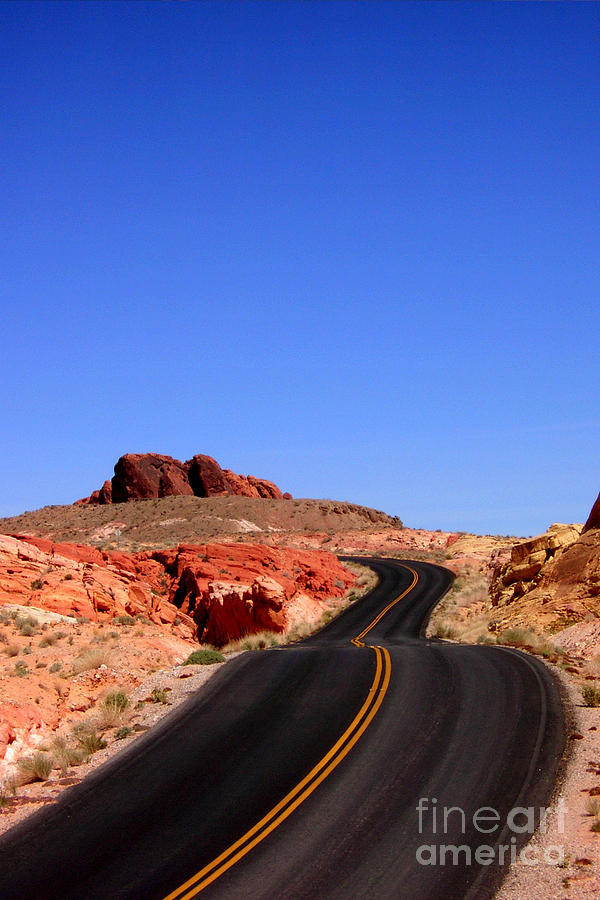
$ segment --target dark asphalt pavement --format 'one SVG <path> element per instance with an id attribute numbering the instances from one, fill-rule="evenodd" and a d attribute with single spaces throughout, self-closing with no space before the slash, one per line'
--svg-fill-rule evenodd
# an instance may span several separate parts
<path id="1" fill-rule="evenodd" d="M 448 571 L 427 563 L 369 560 L 381 578 L 379 586 L 314 637 L 296 646 L 244 654 L 224 667 L 182 707 L 80 785 L 0 840 L 0 898 L 50 900 L 131 898 L 185 900 L 200 895 L 217 900 L 347 898 L 405 900 L 447 900 L 491 897 L 506 868 L 497 864 L 499 843 L 510 848 L 512 832 L 503 827 L 510 809 L 547 804 L 564 744 L 564 728 L 558 691 L 547 669 L 534 658 L 505 648 L 459 646 L 419 638 L 430 611 L 453 580 Z M 496 812 L 494 833 L 481 833 L 473 824 L 473 814 L 483 806 Z M 452 851 L 443 865 L 421 865 L 416 858 L 430 860 L 441 844 L 463 847 L 454 864 Z M 488 866 L 465 858 L 481 845 L 488 845 L 495 860 Z M 444 832 L 443 807 L 464 810 L 449 813 Z M 515 835 L 519 848 L 527 835 Z"/>

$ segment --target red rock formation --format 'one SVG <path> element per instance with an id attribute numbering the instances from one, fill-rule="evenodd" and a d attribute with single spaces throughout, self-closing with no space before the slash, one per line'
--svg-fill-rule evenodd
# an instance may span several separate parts
<path id="1" fill-rule="evenodd" d="M 329 598 L 340 598 L 355 578 L 332 554 L 319 551 L 293 550 L 257 545 L 232 544 L 182 545 L 176 548 L 132 554 L 99 550 L 89 546 L 60 543 L 37 537 L 0 535 L 0 606 L 7 604 L 29 605 L 60 614 L 100 621 L 114 617 L 142 615 L 185 638 L 197 637 L 200 641 L 221 645 L 232 639 L 263 630 L 286 632 L 301 619 L 316 620 L 329 606 Z"/>
<path id="2" fill-rule="evenodd" d="M 248 481 L 251 486 L 256 488 L 259 496 L 263 498 L 283 499 L 283 495 L 279 488 L 272 482 L 262 479 L 255 478 L 254 476 L 248 476 Z"/>
<path id="3" fill-rule="evenodd" d="M 587 521 L 584 526 L 583 533 L 584 533 L 592 529 L 600 528 L 600 493 L 593 506 Z"/>
<path id="4" fill-rule="evenodd" d="M 188 480 L 193 494 L 199 497 L 215 496 L 232 494 L 233 491 L 223 471 L 217 462 L 212 457 L 205 455 L 196 455 L 185 464 L 188 468 Z"/>
<path id="5" fill-rule="evenodd" d="M 259 498 L 260 496 L 257 488 L 250 484 L 248 477 L 239 475 L 226 468 L 223 472 L 234 494 L 248 497 Z"/>
<path id="6" fill-rule="evenodd" d="M 290 493 L 283 494 L 273 482 L 251 476 L 242 476 L 221 468 L 212 457 L 200 454 L 185 462 L 160 454 L 147 453 L 143 454 L 126 454 L 117 461 L 112 481 L 106 481 L 101 489 L 93 492 L 90 496 L 77 501 L 78 504 L 107 504 L 177 495 L 194 495 L 199 497 L 220 496 L 232 494 L 256 498 L 291 499 Z"/>
<path id="7" fill-rule="evenodd" d="M 115 474 L 112 480 L 112 502 L 117 503 L 129 500 L 154 498 L 175 495 L 192 495 L 193 491 L 189 484 L 187 466 L 171 457 L 155 454 L 127 454 L 119 459 L 115 466 Z"/>

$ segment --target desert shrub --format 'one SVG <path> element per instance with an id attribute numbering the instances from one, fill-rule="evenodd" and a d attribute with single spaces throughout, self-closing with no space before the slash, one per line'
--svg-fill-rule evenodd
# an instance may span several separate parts
<path id="1" fill-rule="evenodd" d="M 35 591 L 36 590 L 41 590 L 43 587 L 43 582 L 41 578 L 37 578 L 31 582 L 31 589 Z"/>
<path id="2" fill-rule="evenodd" d="M 56 640 L 60 640 L 65 638 L 66 636 L 67 638 L 67 633 L 59 630 L 55 634 Z"/>
<path id="3" fill-rule="evenodd" d="M 113 623 L 121 625 L 131 626 L 136 624 L 136 619 L 128 615 L 124 615 L 113 618 Z"/>
<path id="4" fill-rule="evenodd" d="M 10 801 L 11 797 L 15 796 L 17 789 L 16 779 L 14 775 L 7 775 L 0 783 L 0 808 L 6 806 Z"/>
<path id="5" fill-rule="evenodd" d="M 585 707 L 600 707 L 600 689 L 592 685 L 585 685 L 581 692 Z"/>
<path id="6" fill-rule="evenodd" d="M 50 754 L 42 751 L 38 751 L 30 756 L 23 757 L 17 761 L 20 778 L 23 783 L 31 782 L 37 780 L 44 781 L 48 779 L 53 767 L 53 759 Z"/>
<path id="7" fill-rule="evenodd" d="M 94 722 L 89 719 L 78 723 L 73 729 L 73 735 L 80 749 L 88 756 L 106 747 L 106 743 L 98 732 Z"/>
<path id="8" fill-rule="evenodd" d="M 105 708 L 114 710 L 120 713 L 123 713 L 129 705 L 129 700 L 126 694 L 122 691 L 114 691 L 107 695 L 102 702 L 102 704 Z"/>
<path id="9" fill-rule="evenodd" d="M 54 645 L 58 639 L 55 633 L 49 633 L 44 635 L 39 644 L 40 647 L 43 648 Z"/>
<path id="10" fill-rule="evenodd" d="M 89 617 L 83 616 L 81 616 L 76 618 L 76 623 L 79 624 L 88 624 L 90 621 Z"/>
<path id="11" fill-rule="evenodd" d="M 536 645 L 537 641 L 537 636 L 531 631 L 527 629 L 515 627 L 516 628 L 510 628 L 502 632 L 498 639 L 498 641 L 506 645 L 516 647 L 531 647 Z"/>
<path id="12" fill-rule="evenodd" d="M 115 733 L 115 740 L 121 740 L 129 736 L 132 732 L 132 728 L 128 726 L 121 726 Z"/>
<path id="13" fill-rule="evenodd" d="M 19 645 L 15 643 L 9 643 L 5 648 L 4 653 L 9 657 L 14 657 L 18 655 L 20 651 Z"/>
<path id="14" fill-rule="evenodd" d="M 78 674 L 82 672 L 98 668 L 103 665 L 110 666 L 111 659 L 109 653 L 103 648 L 92 648 L 90 647 L 82 652 L 73 662 L 73 670 L 74 674 Z"/>
<path id="15" fill-rule="evenodd" d="M 129 700 L 126 694 L 121 691 L 115 691 L 108 694 L 98 705 L 95 711 L 95 720 L 101 730 L 114 727 L 118 724 L 122 722 L 123 716 L 129 705 Z"/>
<path id="16" fill-rule="evenodd" d="M 590 816 L 598 817 L 600 814 L 600 800 L 596 797 L 588 797 L 586 804 L 586 814 Z"/>
<path id="17" fill-rule="evenodd" d="M 57 735 L 53 739 L 50 748 L 55 762 L 64 776 L 69 767 L 78 765 L 82 763 L 84 756 L 83 752 L 69 744 L 65 738 Z"/>
<path id="18" fill-rule="evenodd" d="M 64 577 L 63 581 L 68 581 L 73 580 L 73 576 L 74 577 L 72 573 L 66 573 Z"/>
<path id="19" fill-rule="evenodd" d="M 274 632 L 266 631 L 254 633 L 230 642 L 222 648 L 225 653 L 252 650 L 262 650 L 282 643 L 282 637 Z M 287 636 L 286 641 L 294 640 L 291 636 L 292 632 L 290 631 Z M 306 637 L 310 630 L 306 625 L 306 633 L 302 635 Z"/>
<path id="20" fill-rule="evenodd" d="M 36 634 L 38 630 L 38 623 L 36 618 L 29 616 L 25 617 L 18 615 L 14 621 L 15 626 L 22 635 L 29 636 Z"/>
<path id="21" fill-rule="evenodd" d="M 183 665 L 199 664 L 200 665 L 209 665 L 224 662 L 226 658 L 218 651 L 211 648 L 204 648 L 193 652 L 192 652 L 188 658 L 184 661 Z"/>
<path id="22" fill-rule="evenodd" d="M 151 693 L 149 698 L 151 702 L 155 703 L 168 704 L 168 689 L 154 688 Z"/>
<path id="23" fill-rule="evenodd" d="M 26 664 L 22 662 L 16 662 L 15 667 L 14 674 L 18 677 L 27 677 L 30 673 L 28 668 Z"/>
<path id="24" fill-rule="evenodd" d="M 57 661 L 53 663 L 50 665 L 49 670 L 50 673 L 54 673 L 60 671 L 62 667 L 62 664 Z"/>
<path id="25" fill-rule="evenodd" d="M 8 643 L 8 639 L 7 636 L 4 632 L 0 632 L 0 643 L 6 644 Z"/>
<path id="26" fill-rule="evenodd" d="M 456 628 L 449 624 L 444 622 L 438 622 L 434 628 L 434 636 L 441 639 L 448 639 L 452 640 L 458 638 L 458 632 Z"/>

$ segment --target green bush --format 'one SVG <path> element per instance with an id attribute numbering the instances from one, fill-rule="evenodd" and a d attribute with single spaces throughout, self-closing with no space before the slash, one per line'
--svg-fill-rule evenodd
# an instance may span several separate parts
<path id="1" fill-rule="evenodd" d="M 184 661 L 183 665 L 190 665 L 194 664 L 203 665 L 209 665 L 224 662 L 225 658 L 220 652 L 214 649 L 201 649 L 191 653 L 189 657 Z"/>
<path id="2" fill-rule="evenodd" d="M 168 704 L 168 689 L 164 688 L 162 689 L 158 688 L 154 688 L 151 693 L 149 700 L 154 703 Z"/>
<path id="3" fill-rule="evenodd" d="M 107 709 L 120 713 L 124 712 L 129 705 L 129 700 L 126 694 L 122 691 L 116 691 L 108 694 L 103 701 L 103 706 Z"/>
<path id="4" fill-rule="evenodd" d="M 121 726 L 115 733 L 115 740 L 121 740 L 129 736 L 132 732 L 132 728 L 128 726 Z"/>
<path id="5" fill-rule="evenodd" d="M 581 691 L 585 707 L 600 707 L 600 689 L 592 685 L 585 685 Z"/>
<path id="6" fill-rule="evenodd" d="M 77 735 L 77 741 L 81 748 L 88 756 L 108 746 L 102 738 L 95 730 L 87 730 L 78 734 Z"/>

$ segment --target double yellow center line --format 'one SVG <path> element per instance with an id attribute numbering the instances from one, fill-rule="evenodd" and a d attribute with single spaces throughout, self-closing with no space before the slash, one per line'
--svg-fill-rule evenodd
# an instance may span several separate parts
<path id="1" fill-rule="evenodd" d="M 376 668 L 374 678 L 361 708 L 346 730 L 328 752 L 292 790 L 256 824 L 221 854 L 170 894 L 163 900 L 188 900 L 198 894 L 234 865 L 279 826 L 315 790 L 342 761 L 358 741 L 375 716 L 389 687 L 391 675 L 391 658 L 387 649 L 379 646 L 367 645 L 376 653 Z M 352 642 L 357 648 L 366 646 L 363 639 L 391 608 L 403 599 L 414 587 L 419 579 L 414 569 L 407 567 L 414 577 L 410 586 L 384 609 Z"/>

